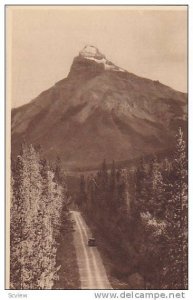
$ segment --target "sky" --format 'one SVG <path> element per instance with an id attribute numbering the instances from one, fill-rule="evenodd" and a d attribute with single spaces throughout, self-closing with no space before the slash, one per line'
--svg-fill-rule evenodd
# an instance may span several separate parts
<path id="1" fill-rule="evenodd" d="M 27 103 L 60 80 L 68 75 L 73 59 L 85 45 L 90 44 L 96 46 L 107 58 L 117 65 L 137 75 L 159 81 L 175 89 L 183 92 L 187 92 L 187 14 L 186 7 L 161 7 L 157 6 L 151 7 L 126 7 L 122 6 L 116 7 L 96 7 L 44 6 L 22 7 L 8 6 L 6 17 L 7 31 L 6 35 L 7 43 L 7 75 L 12 107 L 20 106 Z"/>

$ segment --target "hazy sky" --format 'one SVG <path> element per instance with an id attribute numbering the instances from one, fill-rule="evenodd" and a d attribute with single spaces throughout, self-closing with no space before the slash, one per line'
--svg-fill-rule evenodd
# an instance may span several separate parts
<path id="1" fill-rule="evenodd" d="M 105 56 L 119 66 L 138 75 L 159 81 L 180 91 L 187 91 L 187 13 L 185 7 L 176 9 L 169 7 L 160 10 L 159 7 L 143 8 L 145 7 L 78 7 L 32 7 L 7 7 L 7 42 L 8 76 L 10 80 L 12 105 L 14 107 L 27 103 L 44 90 L 50 87 L 60 80 L 67 76 L 73 59 L 86 44 L 96 45 Z"/>

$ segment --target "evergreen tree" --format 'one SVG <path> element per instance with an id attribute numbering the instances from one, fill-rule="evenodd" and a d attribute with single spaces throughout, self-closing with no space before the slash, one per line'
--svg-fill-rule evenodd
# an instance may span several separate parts
<path id="1" fill-rule="evenodd" d="M 58 156 L 57 156 L 54 168 L 53 169 L 54 177 L 54 181 L 63 186 L 63 185 L 65 186 L 66 185 L 65 180 L 65 176 L 63 171 L 62 170 L 62 162 L 60 157 Z"/>
<path id="2" fill-rule="evenodd" d="M 165 216 L 165 209 L 166 205 L 165 194 L 165 190 L 163 178 L 162 173 L 160 169 L 159 165 L 157 161 L 157 158 L 155 157 L 152 164 L 151 173 L 149 177 L 149 178 L 151 182 L 149 182 L 149 187 L 151 190 L 149 193 L 150 200 L 149 201 L 149 210 L 156 218 L 161 219 L 163 220 Z"/>
<path id="3" fill-rule="evenodd" d="M 178 132 L 177 138 L 176 149 L 173 166 L 172 177 L 172 181 L 170 184 L 170 198 L 168 202 L 167 212 L 166 216 L 168 225 L 167 232 L 168 241 L 169 245 L 168 254 L 168 263 L 169 268 L 166 267 L 165 286 L 170 285 L 170 288 L 177 289 L 187 289 L 187 256 L 188 248 L 187 244 L 188 226 L 188 215 L 187 211 L 188 207 L 187 192 L 187 161 L 186 146 L 181 128 L 180 128 Z"/>
<path id="4" fill-rule="evenodd" d="M 148 212 L 142 212 L 141 215 L 142 224 L 141 233 L 140 245 L 139 245 L 141 261 L 140 268 L 147 284 L 148 281 L 149 288 L 154 289 L 161 289 L 161 285 L 162 275 L 164 268 L 163 259 L 165 255 L 165 247 L 163 247 L 166 241 L 165 236 L 166 225 L 165 221 L 158 219 Z"/>
<path id="5" fill-rule="evenodd" d="M 78 198 L 78 203 L 77 203 L 79 207 L 82 207 L 86 201 L 87 197 L 86 192 L 86 183 L 84 175 L 81 175 L 80 178 L 80 192 Z"/>
<path id="6" fill-rule="evenodd" d="M 57 273 L 59 269 L 56 265 L 56 260 L 57 240 L 59 235 L 59 231 L 61 223 L 61 213 L 65 199 L 63 195 L 63 188 L 54 181 L 55 176 L 45 160 L 41 160 L 38 152 L 32 145 L 28 146 L 24 143 L 21 154 L 17 159 L 16 164 L 12 171 L 13 177 L 11 181 L 12 188 L 11 211 L 11 276 L 11 286 L 18 289 L 49 289 L 53 287 L 54 282 L 57 278 Z"/>
<path id="7" fill-rule="evenodd" d="M 59 235 L 59 231 L 61 224 L 62 197 L 62 192 L 57 193 L 57 188 L 58 188 L 53 180 L 55 175 L 51 172 L 48 167 L 46 174 L 47 179 L 45 183 L 46 191 L 43 195 L 41 208 L 42 216 L 41 227 L 42 225 L 42 232 L 41 239 L 42 237 L 41 248 L 41 252 L 39 253 L 39 257 L 41 264 L 41 273 L 38 279 L 38 286 L 42 289 L 52 289 L 54 282 L 57 278 L 57 272 L 60 268 L 56 266 L 56 262 L 57 240 Z"/>
<path id="8" fill-rule="evenodd" d="M 108 201 L 109 209 L 111 210 L 112 218 L 114 213 L 117 205 L 117 189 L 116 172 L 115 163 L 113 160 L 112 164 L 109 177 L 109 190 Z"/>
<path id="9" fill-rule="evenodd" d="M 118 196 L 117 203 L 118 204 L 117 208 L 123 212 L 125 215 L 125 213 L 127 214 L 130 208 L 130 199 L 128 189 L 128 173 L 126 169 L 124 169 L 120 171 L 120 179 L 117 188 L 117 198 Z"/>
<path id="10" fill-rule="evenodd" d="M 23 144 L 23 148 L 22 159 L 23 167 L 21 177 L 21 185 L 20 194 L 22 201 L 23 205 L 22 210 L 22 225 L 21 248 L 21 254 L 20 258 L 21 264 L 21 289 L 29 289 L 38 288 L 37 283 L 37 278 L 40 276 L 41 272 L 39 265 L 39 262 L 36 258 L 40 252 L 41 236 L 41 223 L 38 222 L 38 217 L 39 205 L 41 202 L 42 186 L 42 182 L 40 172 L 39 156 L 31 144 L 29 147 Z"/>
<path id="11" fill-rule="evenodd" d="M 20 199 L 16 198 L 14 184 L 15 186 L 15 181 L 12 175 L 11 178 L 11 195 L 10 216 L 10 267 L 10 280 L 11 286 L 9 286 L 13 289 L 19 289 L 21 288 L 20 283 L 21 282 L 17 279 L 21 277 L 21 265 L 19 261 L 18 260 L 19 255 L 20 257 L 21 249 L 21 231 L 22 227 L 21 218 L 21 204 Z M 19 164 L 17 164 L 18 166 L 19 168 Z"/>
<path id="12" fill-rule="evenodd" d="M 101 173 L 100 180 L 101 178 L 100 186 L 101 184 L 101 191 L 106 192 L 108 188 L 108 173 L 107 169 L 106 160 L 104 160 L 102 164 Z"/>
<path id="13" fill-rule="evenodd" d="M 135 201 L 132 206 L 132 213 L 134 218 L 139 219 L 140 217 L 140 212 L 144 212 L 147 211 L 147 203 L 149 200 L 147 186 L 147 172 L 145 168 L 145 163 L 143 157 L 140 161 L 136 171 L 136 186 Z"/>

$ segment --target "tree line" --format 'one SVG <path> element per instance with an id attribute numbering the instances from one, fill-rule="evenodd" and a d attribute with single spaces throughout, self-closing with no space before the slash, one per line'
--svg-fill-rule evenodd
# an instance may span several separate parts
<path id="1" fill-rule="evenodd" d="M 176 139 L 176 145 L 172 158 L 159 159 L 155 156 L 147 161 L 143 157 L 135 168 L 127 169 L 116 169 L 114 161 L 109 171 L 104 160 L 101 168 L 96 174 L 90 175 L 86 178 L 82 175 L 80 179 L 80 191 L 76 202 L 89 222 L 94 225 L 107 242 L 108 246 L 106 250 L 108 255 L 113 262 L 112 275 L 123 278 L 126 281 L 129 275 L 137 272 L 143 276 L 145 283 L 145 288 L 150 289 L 187 289 L 188 283 L 188 215 L 188 201 L 187 196 L 188 192 L 187 177 L 187 153 L 186 144 L 183 137 L 183 131 L 179 129 Z"/>
<path id="2" fill-rule="evenodd" d="M 67 199 L 67 187 L 59 171 L 59 166 L 51 167 L 47 161 L 41 158 L 40 151 L 31 145 L 23 144 L 20 154 L 15 161 L 12 161 L 11 184 L 10 232 L 10 289 L 52 289 L 55 281 L 58 279 L 58 272 L 60 268 L 56 262 L 56 255 L 62 219 L 66 217 L 67 211 L 66 203 Z"/>

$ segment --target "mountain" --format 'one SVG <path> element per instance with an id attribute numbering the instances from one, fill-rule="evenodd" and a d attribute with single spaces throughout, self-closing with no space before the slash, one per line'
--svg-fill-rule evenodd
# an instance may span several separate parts
<path id="1" fill-rule="evenodd" d="M 107 59 L 96 47 L 88 45 L 74 59 L 68 76 L 60 81 L 27 104 L 12 110 L 12 156 L 17 155 L 23 140 L 36 144 L 41 144 L 43 153 L 47 158 L 54 159 L 59 154 L 65 167 L 69 170 L 78 167 L 94 166 L 104 159 L 120 161 L 138 157 L 142 155 L 163 151 L 173 146 L 177 129 L 180 125 L 185 130 L 187 125 L 187 94 L 175 90 L 159 82 L 137 76 L 117 66 Z"/>

